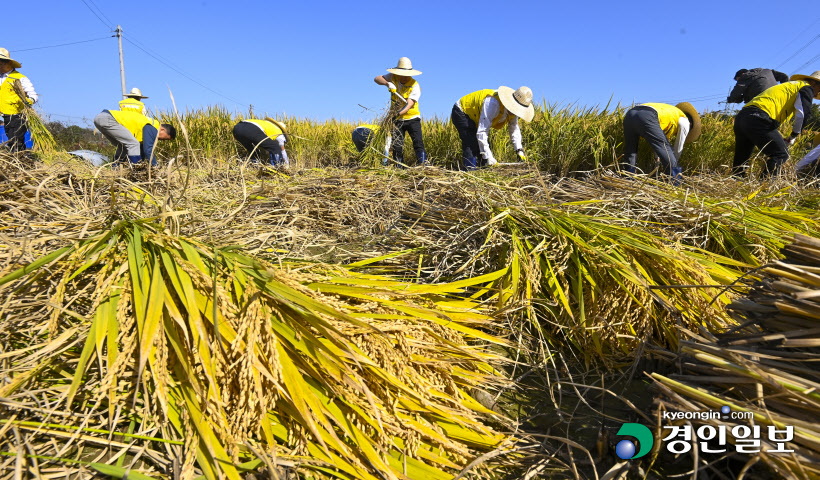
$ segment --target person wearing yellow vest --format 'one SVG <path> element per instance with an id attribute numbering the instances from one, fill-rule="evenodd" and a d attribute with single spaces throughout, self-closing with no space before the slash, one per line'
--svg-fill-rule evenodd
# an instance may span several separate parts
<path id="1" fill-rule="evenodd" d="M 678 164 L 683 149 L 686 143 L 695 142 L 701 133 L 701 119 L 696 109 L 689 102 L 682 102 L 674 106 L 662 103 L 647 103 L 636 106 L 627 111 L 623 121 L 625 170 L 631 173 L 635 173 L 639 140 L 642 136 L 647 141 L 660 161 L 664 172 L 672 177 L 675 182 L 679 181 L 682 176 L 682 169 Z M 675 136 L 674 148 L 669 142 Z"/>
<path id="2" fill-rule="evenodd" d="M 25 105 L 32 105 L 39 99 L 31 82 L 27 77 L 15 70 L 22 67 L 19 61 L 11 59 L 9 52 L 4 48 L 0 48 L 0 112 L 3 116 L 5 129 L 8 139 L 7 146 L 11 152 L 22 151 L 26 149 L 25 137 L 28 130 L 25 118 Z M 21 98 L 20 94 L 14 88 L 15 84 L 19 84 L 26 98 Z"/>
<path id="3" fill-rule="evenodd" d="M 152 165 L 156 166 L 156 159 L 154 155 L 154 148 L 157 141 L 164 140 L 173 140 L 176 136 L 176 129 L 171 124 L 162 124 L 133 110 L 104 110 L 93 119 L 95 126 L 117 149 L 114 159 L 116 163 L 120 162 L 125 155 L 133 165 L 144 159 L 149 159 Z"/>
<path id="4" fill-rule="evenodd" d="M 766 156 L 766 174 L 776 174 L 789 157 L 787 144 L 792 145 L 810 116 L 812 100 L 820 95 L 820 70 L 810 75 L 792 75 L 790 81 L 768 88 L 744 106 L 734 119 L 734 130 L 736 143 L 733 164 L 733 175 L 740 175 L 756 145 Z M 778 130 L 781 124 L 794 116 L 792 134 L 785 140 Z"/>
<path id="5" fill-rule="evenodd" d="M 380 125 L 368 124 L 364 124 L 356 127 L 352 133 L 352 140 L 358 152 L 361 153 L 376 136 L 380 129 Z M 391 142 L 391 136 L 388 135 L 386 139 L 386 143 L 384 151 L 385 161 L 389 154 Z"/>
<path id="6" fill-rule="evenodd" d="M 124 95 L 125 98 L 118 103 L 121 110 L 133 110 L 144 115 L 146 114 L 145 105 L 141 100 L 149 97 L 142 95 L 139 88 L 134 87 L 128 94 Z"/>
<path id="7" fill-rule="evenodd" d="M 289 160 L 285 148 L 288 134 L 286 125 L 267 116 L 264 120 L 256 119 L 248 119 L 238 122 L 233 129 L 234 138 L 246 149 L 253 160 L 259 161 L 262 150 L 267 154 L 270 164 L 275 167 L 289 167 Z"/>
<path id="8" fill-rule="evenodd" d="M 391 110 L 396 111 L 397 118 L 394 120 L 392 134 L 393 141 L 392 148 L 395 162 L 400 165 L 404 165 L 403 150 L 405 133 L 409 133 L 412 141 L 416 157 L 420 165 L 428 165 L 428 159 L 423 140 L 421 125 L 421 117 L 419 107 L 419 101 L 421 93 L 419 83 L 413 77 L 421 74 L 422 72 L 414 69 L 409 58 L 403 57 L 398 60 L 397 67 L 386 69 L 390 73 L 383 75 L 379 75 L 374 78 L 375 83 L 386 86 L 391 93 Z"/>
<path id="9" fill-rule="evenodd" d="M 514 148 L 520 160 L 525 161 L 527 157 L 524 153 L 518 119 L 520 118 L 528 122 L 534 117 L 534 108 L 532 104 L 532 91 L 524 85 L 516 90 L 501 85 L 497 90 L 487 89 L 476 91 L 462 97 L 453 107 L 451 114 L 451 121 L 458 131 L 462 143 L 463 169 L 474 170 L 478 167 L 490 166 L 497 163 L 490 148 L 488 139 L 490 129 L 501 129 L 506 125 Z"/>

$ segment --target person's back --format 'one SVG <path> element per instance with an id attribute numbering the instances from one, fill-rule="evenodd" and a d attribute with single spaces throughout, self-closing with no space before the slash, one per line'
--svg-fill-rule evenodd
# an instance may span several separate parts
<path id="1" fill-rule="evenodd" d="M 727 99 L 727 103 L 748 103 L 765 90 L 780 83 L 788 81 L 788 76 L 784 73 L 769 69 L 761 68 L 756 68 L 749 70 L 741 70 L 736 73 L 735 80 L 738 81 Z"/>

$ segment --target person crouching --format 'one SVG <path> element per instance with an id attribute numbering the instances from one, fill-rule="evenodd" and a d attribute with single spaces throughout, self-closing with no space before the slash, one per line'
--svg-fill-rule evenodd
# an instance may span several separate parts
<path id="1" fill-rule="evenodd" d="M 623 119 L 624 137 L 624 157 L 626 162 L 624 168 L 631 173 L 635 173 L 639 140 L 641 136 L 647 141 L 660 161 L 664 172 L 672 177 L 674 181 L 679 181 L 682 177 L 682 169 L 678 163 L 685 144 L 693 142 L 701 135 L 701 119 L 696 109 L 689 102 L 681 102 L 675 106 L 661 103 L 647 103 L 636 106 L 627 111 Z M 671 137 L 675 137 L 674 149 L 670 143 Z"/>
<path id="2" fill-rule="evenodd" d="M 94 125 L 117 149 L 114 160 L 118 162 L 127 158 L 131 164 L 136 164 L 146 159 L 151 161 L 152 166 L 156 166 L 157 162 L 154 156 L 154 148 L 157 141 L 172 140 L 176 138 L 176 130 L 171 124 L 161 124 L 155 120 L 149 118 L 134 110 L 104 110 L 94 118 Z"/>
<path id="3" fill-rule="evenodd" d="M 278 168 L 289 166 L 289 160 L 285 148 L 288 134 L 286 125 L 267 116 L 264 120 L 256 119 L 248 119 L 238 122 L 233 129 L 233 136 L 248 152 L 251 159 L 259 161 L 262 157 L 263 150 L 271 165 Z"/>

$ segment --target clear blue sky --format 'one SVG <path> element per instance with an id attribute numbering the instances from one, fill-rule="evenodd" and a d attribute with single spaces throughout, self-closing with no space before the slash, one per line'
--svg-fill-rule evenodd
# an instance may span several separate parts
<path id="1" fill-rule="evenodd" d="M 420 71 L 422 115 L 446 117 L 458 97 L 480 88 L 531 86 L 536 98 L 559 104 L 604 105 L 611 98 L 620 103 L 690 101 L 700 110 L 717 110 L 734 82 L 732 78 L 738 68 L 769 67 L 791 74 L 820 71 L 820 11 L 811 3 L 793 1 L 691 2 L 640 1 L 490 2 L 481 1 L 345 2 L 211 0 L 189 1 L 30 0 L 4 7 L 13 20 L 4 24 L 0 46 L 9 49 L 41 96 L 40 109 L 54 119 L 78 124 L 105 108 L 115 108 L 121 98 L 117 41 L 110 38 L 54 48 L 27 49 L 107 37 L 118 23 L 123 26 L 127 88 L 138 86 L 149 98 L 146 103 L 150 108 L 170 109 L 169 86 L 180 109 L 222 104 L 231 110 L 245 110 L 250 103 L 256 111 L 319 119 L 367 120 L 375 115 L 359 107 L 383 108 L 388 92 L 372 80 L 406 55 Z M 148 55 L 145 49 L 208 88 L 184 77 Z"/>

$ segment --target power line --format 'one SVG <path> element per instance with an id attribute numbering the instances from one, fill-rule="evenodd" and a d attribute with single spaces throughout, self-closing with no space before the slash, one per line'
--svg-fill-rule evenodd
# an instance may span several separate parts
<path id="1" fill-rule="evenodd" d="M 37 50 L 51 48 L 66 46 L 96 41 L 108 39 L 112 37 L 110 36 L 96 38 L 92 39 L 73 42 L 44 46 L 31 48 L 21 49 L 14 49 L 15 52 L 20 52 Z"/>
<path id="2" fill-rule="evenodd" d="M 788 46 L 795 42 L 798 38 L 811 28 L 819 21 L 820 21 L 820 17 L 816 19 L 787 43 L 779 50 L 775 53 L 775 57 L 785 50 Z"/>
<path id="3" fill-rule="evenodd" d="M 785 60 L 774 68 L 779 68 L 781 67 L 800 53 L 807 48 L 818 39 L 820 39 L 820 33 L 810 40 Z"/>
<path id="4" fill-rule="evenodd" d="M 113 26 L 115 22 L 111 22 L 110 20 L 104 13 L 96 4 L 93 0 L 88 0 L 97 10 L 107 22 L 108 22 L 109 26 Z"/>
<path id="5" fill-rule="evenodd" d="M 91 7 L 85 0 L 80 0 L 98 19 L 101 23 L 102 23 L 108 28 L 113 30 L 112 25 L 101 18 L 99 14 L 95 11 Z"/>
<path id="6" fill-rule="evenodd" d="M 192 82 L 209 91 L 234 103 L 246 107 L 250 106 L 211 88 L 160 58 L 139 45 L 124 35 L 122 38 L 146 54 L 170 69 Z"/>

